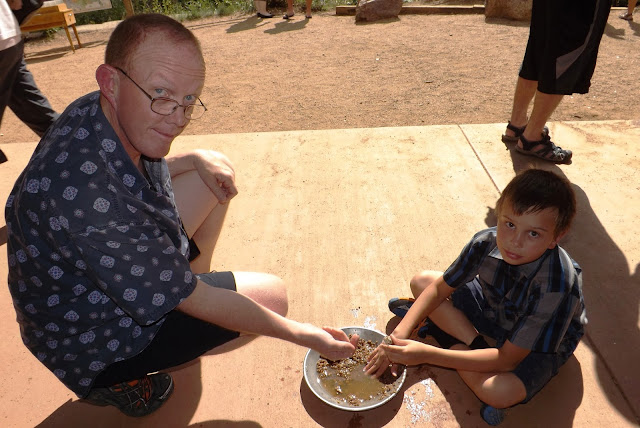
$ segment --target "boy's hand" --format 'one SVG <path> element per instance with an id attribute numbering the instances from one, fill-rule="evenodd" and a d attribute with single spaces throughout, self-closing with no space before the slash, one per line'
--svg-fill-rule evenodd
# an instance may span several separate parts
<path id="1" fill-rule="evenodd" d="M 384 340 L 369 356 L 367 365 L 365 367 L 365 374 L 378 378 L 384 373 L 389 366 L 391 366 L 391 372 L 393 376 L 398 376 L 398 365 L 392 363 L 392 360 L 388 354 L 389 346 Z M 400 339 L 392 335 L 391 335 L 384 339 L 390 338 L 391 343 L 399 343 Z"/>
<path id="2" fill-rule="evenodd" d="M 416 341 L 397 338 L 391 334 L 392 345 L 381 344 L 369 357 L 369 362 L 365 367 L 365 373 L 377 377 L 381 376 L 391 363 L 391 373 L 397 377 L 398 368 L 398 364 L 407 365 L 416 365 L 428 362 L 429 349 L 432 346 Z"/>

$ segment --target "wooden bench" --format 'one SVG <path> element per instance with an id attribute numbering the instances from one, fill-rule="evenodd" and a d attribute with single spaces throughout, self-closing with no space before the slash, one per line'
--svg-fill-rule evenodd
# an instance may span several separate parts
<path id="1" fill-rule="evenodd" d="M 69 9 L 65 3 L 61 3 L 49 6 L 46 4 L 26 19 L 20 27 L 22 32 L 40 31 L 52 28 L 60 27 L 64 27 L 65 31 L 73 52 L 75 53 L 75 48 L 69 30 L 71 26 L 80 49 L 82 47 L 75 24 L 76 24 L 75 16 L 73 10 Z"/>

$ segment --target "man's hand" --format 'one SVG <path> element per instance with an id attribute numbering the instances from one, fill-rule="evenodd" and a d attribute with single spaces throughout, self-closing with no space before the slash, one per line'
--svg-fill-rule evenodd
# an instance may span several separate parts
<path id="1" fill-rule="evenodd" d="M 7 0 L 7 2 L 9 6 L 12 10 L 18 10 L 22 9 L 22 0 Z"/>
<path id="2" fill-rule="evenodd" d="M 338 360 L 351 357 L 354 353 L 359 339 L 358 335 L 354 334 L 349 338 L 345 332 L 341 330 L 329 327 L 325 327 L 321 329 L 306 323 L 305 327 L 310 328 L 314 343 L 310 344 L 310 347 L 320 353 L 320 355 L 329 360 Z"/>
<path id="3" fill-rule="evenodd" d="M 229 159 L 221 153 L 209 150 L 196 150 L 197 157 L 194 163 L 196 170 L 203 181 L 209 188 L 221 204 L 225 204 L 238 194 L 238 191 L 235 184 L 235 172 Z"/>

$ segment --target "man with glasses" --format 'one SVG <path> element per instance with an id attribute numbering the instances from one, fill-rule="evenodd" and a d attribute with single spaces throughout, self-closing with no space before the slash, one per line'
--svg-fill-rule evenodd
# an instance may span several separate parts
<path id="1" fill-rule="evenodd" d="M 213 252 L 230 199 L 237 195 L 232 164 L 223 154 L 206 150 L 167 157 L 172 142 L 189 123 L 207 112 L 200 98 L 205 78 L 205 63 L 196 37 L 181 24 L 160 14 L 135 15 L 118 24 L 106 47 L 105 62 L 95 72 L 100 91 L 86 95 L 70 105 L 39 144 L 29 164 L 16 183 L 7 203 L 9 285 L 24 343 L 34 355 L 68 387 L 91 404 L 115 406 L 129 416 L 145 416 L 160 407 L 173 391 L 173 380 L 167 373 L 153 373 L 193 360 L 208 351 L 245 333 L 267 335 L 315 349 L 333 360 L 352 355 L 358 337 L 350 339 L 340 330 L 314 327 L 285 318 L 288 306 L 285 289 L 280 279 L 264 273 L 232 272 L 209 272 Z"/>

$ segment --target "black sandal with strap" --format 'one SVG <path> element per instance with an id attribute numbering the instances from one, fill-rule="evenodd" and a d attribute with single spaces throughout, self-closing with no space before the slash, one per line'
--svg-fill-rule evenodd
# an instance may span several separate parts
<path id="1" fill-rule="evenodd" d="M 558 164 L 571 164 L 572 152 L 569 150 L 565 150 L 553 143 L 548 135 L 547 135 L 538 141 L 529 141 L 522 136 L 518 139 L 522 142 L 523 147 L 515 146 L 516 151 L 525 155 L 532 156 Z M 533 149 L 537 146 L 543 146 L 535 151 Z"/>
<path id="2" fill-rule="evenodd" d="M 523 133 L 526 127 L 526 125 L 522 127 L 517 127 L 511 124 L 510 120 L 507 125 L 507 129 L 513 131 L 514 135 L 512 136 L 504 134 L 502 136 L 502 142 L 509 144 L 516 143 L 517 143 L 520 137 Z"/>
<path id="3" fill-rule="evenodd" d="M 514 136 L 503 134 L 502 137 L 502 142 L 506 144 L 512 144 L 517 143 L 519 139 L 523 134 L 525 130 L 526 126 L 521 127 L 517 127 L 511 124 L 510 120 L 507 125 L 507 129 L 514 132 Z M 543 131 L 543 136 L 545 137 L 549 135 L 549 130 L 547 126 L 544 126 Z"/>

